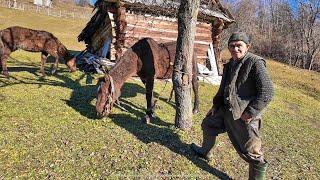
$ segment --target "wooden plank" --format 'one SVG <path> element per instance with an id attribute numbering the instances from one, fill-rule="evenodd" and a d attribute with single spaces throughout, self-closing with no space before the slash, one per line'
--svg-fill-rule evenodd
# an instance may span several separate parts
<path id="1" fill-rule="evenodd" d="M 141 26 L 151 28 L 157 28 L 165 30 L 172 30 L 177 31 L 178 26 L 176 22 L 169 21 L 164 19 L 165 20 L 161 20 L 154 18 L 156 17 L 145 17 L 141 15 L 127 15 L 126 20 L 128 23 L 129 24 L 137 26 Z M 198 23 L 197 26 L 197 31 L 198 33 L 202 33 L 211 34 L 211 26 L 210 24 L 202 23 Z"/>
<path id="2" fill-rule="evenodd" d="M 201 64 L 205 64 L 205 61 L 207 57 L 207 49 L 201 48 L 197 48 L 196 46 L 195 51 L 197 54 L 197 62 Z M 134 41 L 126 41 L 125 47 L 126 45 L 126 47 L 130 47 L 135 43 L 137 42 L 133 40 Z M 115 55 L 113 55 L 117 52 L 113 49 L 115 48 L 112 48 L 111 53 L 111 59 L 115 59 Z M 125 52 L 127 49 L 128 48 L 123 48 L 123 52 Z"/>
<path id="3" fill-rule="evenodd" d="M 150 28 L 142 26 L 135 26 L 131 24 L 128 24 L 127 29 L 127 34 L 134 33 L 152 33 L 159 34 L 160 32 L 160 35 L 163 34 L 170 36 L 178 37 L 177 36 L 178 32 L 176 30 L 172 30 L 156 28 Z M 196 37 L 199 37 L 201 39 L 207 39 L 211 41 L 211 34 L 209 33 L 201 33 L 197 32 L 196 35 Z M 197 31 L 201 31 L 203 30 L 199 30 Z"/>
<path id="4" fill-rule="evenodd" d="M 148 29 L 153 30 L 161 31 L 166 32 L 177 32 L 177 27 L 175 24 L 171 23 L 165 23 L 167 24 L 161 23 L 155 24 L 151 24 L 147 22 L 142 21 L 136 22 L 132 22 L 128 21 L 128 29 L 135 27 L 139 27 Z M 211 37 L 211 27 L 197 27 L 197 34 L 210 35 Z"/>
<path id="5" fill-rule="evenodd" d="M 128 38 L 132 37 L 140 39 L 146 37 L 150 37 L 154 38 L 156 37 L 166 41 L 176 41 L 177 37 L 177 34 L 175 33 L 166 33 L 154 31 L 151 31 L 143 29 L 135 29 L 131 31 L 129 31 L 126 33 L 126 37 Z M 195 43 L 198 44 L 202 44 L 207 46 L 212 42 L 211 37 L 205 36 L 206 37 L 200 36 L 196 36 L 195 39 Z"/>

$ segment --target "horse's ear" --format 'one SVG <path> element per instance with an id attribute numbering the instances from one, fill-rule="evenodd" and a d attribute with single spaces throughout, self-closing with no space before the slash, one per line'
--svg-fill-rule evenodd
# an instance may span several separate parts
<path id="1" fill-rule="evenodd" d="M 65 46 L 63 44 L 59 43 L 58 46 L 57 51 L 59 52 L 57 53 L 63 56 L 67 56 L 65 55 L 70 56 L 72 55 L 70 53 Z"/>
<path id="2" fill-rule="evenodd" d="M 57 53 L 61 56 L 65 54 L 64 51 L 63 47 L 59 44 L 58 43 Z"/>
<path id="3" fill-rule="evenodd" d="M 106 82 L 109 81 L 108 76 L 109 75 L 105 75 L 103 78 L 105 83 Z"/>
<path id="4" fill-rule="evenodd" d="M 105 78 L 103 77 L 99 77 L 98 80 L 97 84 L 99 84 L 101 82 L 105 82 Z"/>

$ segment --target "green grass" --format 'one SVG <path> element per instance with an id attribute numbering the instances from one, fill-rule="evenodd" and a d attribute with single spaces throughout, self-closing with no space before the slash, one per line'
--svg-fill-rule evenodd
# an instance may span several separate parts
<path id="1" fill-rule="evenodd" d="M 219 87 L 201 83 L 200 88 L 201 102 L 199 114 L 193 117 L 194 125 L 190 132 L 185 132 L 174 128 L 174 120 L 175 110 L 172 103 L 167 103 L 163 100 L 168 97 L 172 85 L 167 86 L 158 103 L 157 118 L 154 123 L 147 125 L 141 123 L 140 119 L 144 114 L 146 104 L 143 84 L 139 81 L 130 80 L 123 87 L 121 102 L 128 112 L 115 108 L 110 117 L 99 120 L 95 119 L 95 85 L 86 85 L 84 74 L 80 72 L 70 74 L 64 65 L 60 65 L 57 75 L 49 76 L 42 78 L 39 73 L 40 65 L 40 54 L 17 51 L 11 55 L 17 60 L 9 60 L 8 67 L 12 77 L 8 80 L 0 74 L 0 178 L 10 179 L 14 178 L 37 179 L 49 178 L 56 179 L 118 178 L 139 179 L 168 179 L 172 178 L 187 179 L 203 179 L 223 177 L 229 176 L 236 179 L 247 179 L 248 171 L 248 165 L 239 157 L 225 134 L 218 137 L 218 142 L 214 150 L 215 156 L 214 160 L 209 163 L 195 157 L 189 148 L 189 144 L 193 142 L 200 143 L 202 134 L 200 126 L 202 119 L 211 105 L 211 99 Z M 264 150 L 266 158 L 270 164 L 267 175 L 267 179 L 320 179 L 319 139 L 320 135 L 319 127 L 320 87 L 320 74 L 294 68 L 269 60 L 268 67 L 275 85 L 275 98 L 265 112 L 264 116 L 262 136 L 264 141 Z M 18 25 L 50 31 L 58 37 L 69 49 L 80 50 L 84 48 L 83 44 L 77 42 L 76 37 L 87 23 L 82 20 L 59 19 L 0 8 L 0 29 L 13 25 Z M 159 93 L 164 86 L 164 82 L 157 82 L 155 86 L 155 92 Z M 46 68 L 48 71 L 51 63 L 46 63 Z"/>

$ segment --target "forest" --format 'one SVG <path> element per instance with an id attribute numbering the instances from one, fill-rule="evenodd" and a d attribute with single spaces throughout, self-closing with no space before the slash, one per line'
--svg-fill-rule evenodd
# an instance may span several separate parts
<path id="1" fill-rule="evenodd" d="M 236 21 L 224 32 L 225 40 L 231 32 L 238 31 L 244 31 L 251 35 L 253 44 L 252 45 L 252 50 L 261 55 L 267 57 L 272 58 L 290 65 L 309 70 L 320 71 L 320 16 L 320 0 L 224 0 L 222 2 L 232 13 Z M 227 42 L 226 40 L 222 42 Z"/>

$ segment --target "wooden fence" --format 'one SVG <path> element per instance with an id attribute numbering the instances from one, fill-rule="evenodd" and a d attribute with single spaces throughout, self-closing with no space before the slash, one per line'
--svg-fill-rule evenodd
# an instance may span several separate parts
<path id="1" fill-rule="evenodd" d="M 84 11 L 80 12 L 64 10 L 48 7 L 36 5 L 29 3 L 19 2 L 12 0 L 0 0 L 0 7 L 8 8 L 17 10 L 29 12 L 33 12 L 50 16 L 65 18 L 69 18 L 78 19 L 78 18 L 85 19 L 90 19 L 92 15 L 92 13 L 88 11 Z"/>

